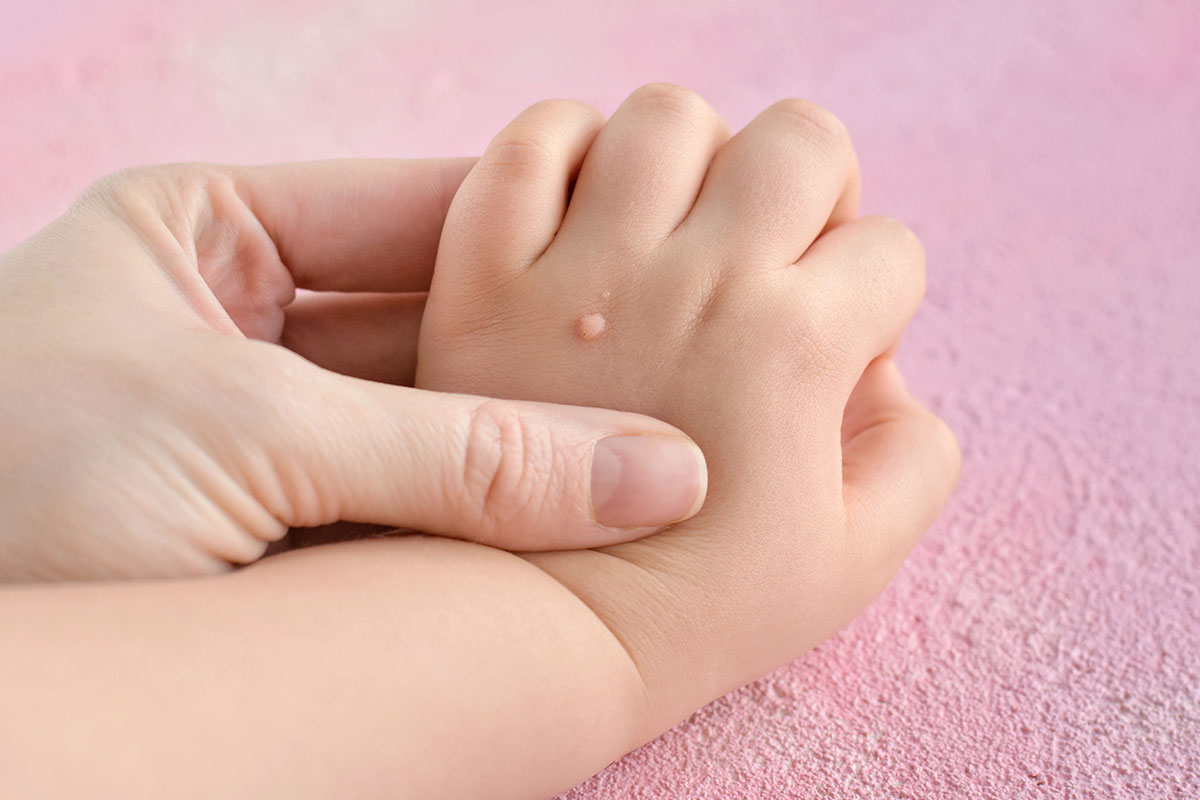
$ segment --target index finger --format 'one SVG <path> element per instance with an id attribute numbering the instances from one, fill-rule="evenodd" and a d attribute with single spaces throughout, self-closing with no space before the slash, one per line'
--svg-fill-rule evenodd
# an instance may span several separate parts
<path id="1" fill-rule="evenodd" d="M 272 241 L 298 287 L 326 291 L 417 292 L 429 289 L 439 239 L 447 210 L 458 187 L 476 158 L 409 160 L 357 159 L 228 168 L 243 198 Z"/>

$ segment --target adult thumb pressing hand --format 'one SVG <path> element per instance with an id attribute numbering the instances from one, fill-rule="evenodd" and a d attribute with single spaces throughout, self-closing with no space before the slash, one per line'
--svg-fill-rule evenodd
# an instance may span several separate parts
<path id="1" fill-rule="evenodd" d="M 255 560 L 290 529 L 348 520 L 415 529 L 520 550 L 592 547 L 627 540 L 695 514 L 704 498 L 707 477 L 700 450 L 680 431 L 657 420 L 620 412 L 427 392 L 406 387 L 414 371 L 417 329 L 446 207 L 472 161 L 338 162 L 249 168 L 183 165 L 125 171 L 95 184 L 62 218 L 0 258 L 0 463 L 8 476 L 0 486 L 0 581 L 173 576 L 206 574 Z"/>

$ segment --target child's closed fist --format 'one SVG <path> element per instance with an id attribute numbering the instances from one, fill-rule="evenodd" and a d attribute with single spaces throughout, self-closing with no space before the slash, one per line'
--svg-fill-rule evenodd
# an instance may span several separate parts
<path id="1" fill-rule="evenodd" d="M 689 433 L 705 452 L 711 473 L 708 501 L 697 517 L 650 538 L 597 550 L 529 555 L 529 559 L 582 598 L 624 645 L 647 685 L 647 736 L 718 695 L 796 657 L 843 625 L 879 591 L 944 504 L 958 478 L 959 454 L 949 429 L 906 391 L 890 355 L 924 293 L 924 252 L 911 231 L 886 218 L 855 219 L 859 172 L 844 126 L 826 111 L 796 99 L 775 104 L 731 139 L 717 114 L 695 94 L 676 87 L 653 84 L 634 93 L 607 123 L 586 105 L 556 100 L 532 107 L 497 137 L 457 194 L 445 227 L 421 334 L 417 382 L 420 388 L 616 408 L 656 416 Z"/>

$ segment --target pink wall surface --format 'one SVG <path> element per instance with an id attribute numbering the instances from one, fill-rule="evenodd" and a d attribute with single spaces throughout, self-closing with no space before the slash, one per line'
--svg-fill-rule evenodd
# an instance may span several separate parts
<path id="1" fill-rule="evenodd" d="M 865 210 L 899 216 L 921 234 L 929 251 L 930 291 L 901 356 L 912 385 L 953 423 L 966 455 L 961 490 L 888 591 L 860 618 L 809 656 L 713 704 L 564 797 L 572 799 L 781 797 L 869 798 L 1200 797 L 1200 308 L 1200 10 L 1192 0 L 1173 2 L 713 2 L 308 2 L 210 0 L 184 8 L 150 0 L 4 2 L 0 12 L 0 247 L 10 246 L 45 223 L 94 177 L 128 165 L 175 160 L 269 161 L 341 156 L 474 154 L 520 108 L 545 96 L 576 96 L 610 112 L 628 91 L 652 79 L 695 87 L 737 126 L 779 96 L 808 96 L 843 116 L 856 140 L 865 174 Z"/>

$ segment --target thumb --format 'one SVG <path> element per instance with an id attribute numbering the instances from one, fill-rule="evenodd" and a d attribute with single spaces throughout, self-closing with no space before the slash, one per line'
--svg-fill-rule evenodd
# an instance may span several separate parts
<path id="1" fill-rule="evenodd" d="M 510 550 L 545 550 L 595 547 L 638 538 L 659 527 L 694 516 L 704 500 L 708 481 L 704 458 L 698 447 L 678 429 L 645 416 L 608 410 L 437 393 L 358 380 L 314 368 L 306 373 L 304 395 L 289 404 L 295 416 L 270 444 L 269 463 L 287 466 L 289 476 L 279 476 L 285 507 L 273 511 L 290 526 L 310 526 L 342 520 L 390 525 L 472 540 Z"/>
<path id="2" fill-rule="evenodd" d="M 861 574 L 872 578 L 868 582 L 871 592 L 877 592 L 898 568 L 899 564 L 945 506 L 959 478 L 961 459 L 956 439 L 946 424 L 924 407 L 908 391 L 894 361 L 886 356 L 874 360 L 865 370 L 847 402 L 843 420 L 843 472 L 844 494 L 850 539 L 862 559 Z"/>

